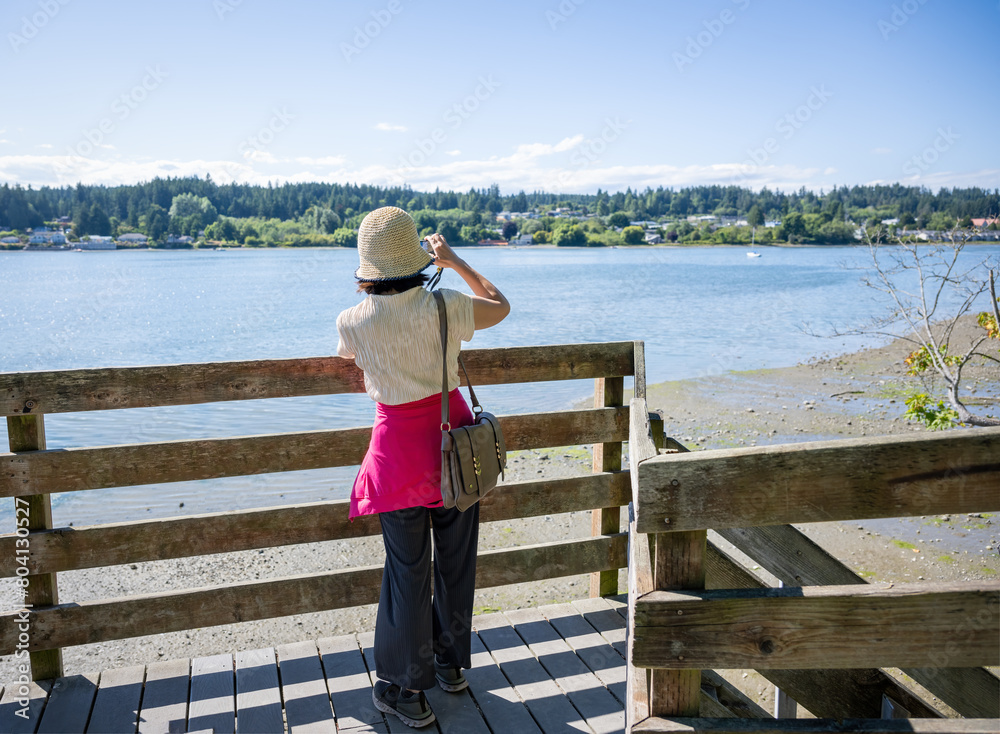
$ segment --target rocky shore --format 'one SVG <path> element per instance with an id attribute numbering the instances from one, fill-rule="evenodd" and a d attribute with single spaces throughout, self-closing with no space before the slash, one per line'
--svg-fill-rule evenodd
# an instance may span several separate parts
<path id="1" fill-rule="evenodd" d="M 780 369 L 728 373 L 650 386 L 648 406 L 663 411 L 667 433 L 694 450 L 807 441 L 856 436 L 897 434 L 926 430 L 904 419 L 904 397 L 917 386 L 915 378 L 907 377 L 901 360 L 912 348 L 898 341 L 887 346 Z M 931 517 L 851 523 L 825 523 L 802 526 L 803 531 L 867 579 L 885 581 L 995 579 L 1000 569 L 997 517 L 986 514 Z M 378 537 L 190 558 L 59 574 L 60 597 L 79 602 L 377 564 L 384 558 Z M 373 629 L 374 606 L 369 606 L 86 645 L 63 651 L 68 675 L 170 659 L 203 656 Z M 482 525 L 481 550 L 590 536 L 589 511 Z M 567 601 L 589 596 L 589 577 L 580 576 L 478 591 L 475 604 L 478 613 Z M 507 481 L 573 475 L 591 470 L 589 446 L 512 453 Z M 1000 416 L 1000 369 L 994 366 L 969 369 L 965 379 L 979 399 L 978 410 Z M 736 682 L 767 707 L 773 687 L 751 672 Z M 0 681 L 17 678 L 13 657 L 0 658 Z"/>

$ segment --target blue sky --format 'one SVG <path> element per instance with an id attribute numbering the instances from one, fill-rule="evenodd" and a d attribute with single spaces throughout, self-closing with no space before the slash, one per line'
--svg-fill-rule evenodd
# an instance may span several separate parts
<path id="1" fill-rule="evenodd" d="M 775 0 L 620 2 L 577 0 L 478 2 L 375 0 L 348 3 L 295 0 L 6 0 L 0 7 L 0 90 L 0 182 L 28 184 L 126 183 L 169 175 L 210 175 L 217 181 L 331 181 L 463 190 L 498 183 L 504 193 L 539 190 L 571 193 L 713 183 L 790 189 L 873 183 L 1000 188 L 1000 98 L 995 87 L 1000 64 L 1000 2 L 996 0 L 840 0 L 834 3 Z"/>

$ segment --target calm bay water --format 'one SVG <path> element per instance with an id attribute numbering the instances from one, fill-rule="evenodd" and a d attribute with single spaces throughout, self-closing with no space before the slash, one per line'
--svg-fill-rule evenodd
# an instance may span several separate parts
<path id="1" fill-rule="evenodd" d="M 519 249 L 468 249 L 463 255 L 502 289 L 513 305 L 512 315 L 498 327 L 477 333 L 471 348 L 644 339 L 650 383 L 737 370 L 791 365 L 825 353 L 850 351 L 872 343 L 860 338 L 821 339 L 802 330 L 857 325 L 880 309 L 846 264 L 862 263 L 867 254 L 859 248 L 824 248 L 764 248 L 762 258 L 749 259 L 741 248 Z M 358 260 L 355 250 L 236 250 L 232 251 L 0 252 L 0 372 L 316 356 L 336 353 L 336 314 L 359 301 L 351 277 Z M 338 428 L 370 424 L 374 407 L 366 395 L 344 395 L 46 416 L 47 446 L 57 448 Z M 55 524 L 87 524 L 347 497 L 354 467 L 271 475 L 53 495 Z M 484 386 L 480 399 L 497 413 L 524 412 L 569 406 L 592 393 L 591 380 L 523 386 Z M 0 501 L 0 533 L 12 530 L 12 501 Z M 1000 255 L 1000 246 L 980 246 L 969 253 L 969 260 Z M 442 286 L 467 290 L 454 273 L 446 273 Z"/>

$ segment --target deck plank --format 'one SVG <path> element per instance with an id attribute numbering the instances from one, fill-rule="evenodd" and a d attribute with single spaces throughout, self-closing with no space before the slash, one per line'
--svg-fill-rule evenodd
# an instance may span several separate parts
<path id="1" fill-rule="evenodd" d="M 357 638 L 352 635 L 319 639 L 317 643 L 324 670 L 338 731 L 354 734 L 387 734 L 384 717 L 372 702 L 372 690 L 367 668 Z"/>
<path id="2" fill-rule="evenodd" d="M 626 658 L 626 638 L 625 619 L 617 610 L 619 605 L 613 606 L 606 598 L 592 598 L 570 602 L 572 606 L 607 640 L 622 657 Z"/>
<path id="3" fill-rule="evenodd" d="M 189 731 L 212 730 L 217 734 L 234 734 L 236 710 L 235 705 L 235 686 L 232 653 L 192 659 L 188 727 Z"/>
<path id="4" fill-rule="evenodd" d="M 24 684 L 13 682 L 7 685 L 0 700 L 0 731 L 6 732 L 10 734 L 33 734 L 38 725 L 52 685 L 51 681 L 41 681 Z M 23 708 L 21 702 L 26 698 L 28 702 L 26 715 L 17 715 Z M 22 692 L 22 685 L 27 687 Z"/>
<path id="5" fill-rule="evenodd" d="M 548 606 L 542 609 L 549 622 L 581 659 L 602 682 L 623 707 L 626 699 L 626 670 L 623 659 L 618 651 L 570 604 Z"/>
<path id="6" fill-rule="evenodd" d="M 471 694 L 475 700 L 486 722 L 494 732 L 512 731 L 521 734 L 541 734 L 541 731 L 521 699 L 512 687 L 476 632 L 472 633 L 472 667 L 463 673 L 469 682 Z M 478 623 L 479 617 L 473 617 L 473 627 Z"/>
<path id="7" fill-rule="evenodd" d="M 72 676 L 31 688 L 33 718 L 0 725 L 2 732 L 33 732 L 40 716 L 39 732 L 140 732 L 144 734 L 170 734 L 183 731 L 258 732 L 289 732 L 349 732 L 353 734 L 396 734 L 410 729 L 394 716 L 384 716 L 370 699 L 374 680 L 373 632 L 200 658 L 176 660 L 104 672 L 99 676 Z M 425 692 L 438 720 L 423 731 L 443 733 L 482 734 L 510 731 L 528 734 L 547 732 L 617 732 L 623 729 L 624 659 L 614 647 L 623 636 L 624 620 L 616 610 L 620 604 L 598 598 L 579 602 L 475 617 L 472 641 L 473 667 L 465 671 L 470 688 L 452 695 L 436 687 Z M 0 702 L 0 712 L 14 711 L 17 686 L 8 685 Z"/>
<path id="8" fill-rule="evenodd" d="M 277 662 L 273 647 L 248 651 L 236 652 L 236 722 L 238 734 L 256 734 L 262 732 L 285 732 Z"/>
<path id="9" fill-rule="evenodd" d="M 87 730 L 88 734 L 122 734 L 136 731 L 145 675 L 145 665 L 141 665 L 107 671 L 102 673 Z"/>
<path id="10" fill-rule="evenodd" d="M 190 662 L 187 658 L 153 663 L 148 666 L 146 672 L 146 681 L 139 714 L 138 729 L 139 734 L 177 734 L 186 731 L 187 727 L 189 693 L 191 681 L 191 669 Z"/>
<path id="11" fill-rule="evenodd" d="M 364 632 L 357 635 L 358 642 L 362 650 L 369 676 L 370 685 L 373 686 L 377 679 L 373 648 L 374 638 L 374 632 Z M 391 714 L 384 714 L 387 731 L 391 734 L 411 731 L 410 727 L 402 722 L 399 718 Z M 420 730 L 425 732 L 441 734 L 441 727 L 440 722 L 436 721 Z"/>
<path id="12" fill-rule="evenodd" d="M 61 677 L 54 682 L 37 731 L 40 734 L 64 734 L 68 732 L 81 732 L 85 731 L 98 686 L 99 673 Z"/>
<path id="13" fill-rule="evenodd" d="M 336 733 L 336 727 L 330 697 L 316 643 L 311 641 L 281 645 L 277 648 L 282 696 L 284 703 L 286 722 L 290 734 Z"/>
<path id="14" fill-rule="evenodd" d="M 501 614 L 490 614 L 479 618 L 475 626 L 478 634 L 505 675 L 525 703 L 539 727 L 547 734 L 592 732 L 591 728 L 555 683 L 507 621 Z"/>
<path id="15" fill-rule="evenodd" d="M 505 612 L 504 616 L 558 686 L 597 734 L 612 734 L 624 731 L 625 723 L 623 707 L 607 689 L 601 681 L 576 654 L 536 607 Z M 607 654 L 618 657 L 617 653 L 608 646 Z"/>
<path id="16" fill-rule="evenodd" d="M 464 734 L 492 734 L 483 717 L 471 692 L 468 688 L 457 692 L 446 692 L 435 683 L 434 687 L 425 691 L 427 699 L 438 720 L 440 730 L 446 734 L 453 732 L 460 732 Z M 510 731 L 519 731 L 514 728 Z"/>

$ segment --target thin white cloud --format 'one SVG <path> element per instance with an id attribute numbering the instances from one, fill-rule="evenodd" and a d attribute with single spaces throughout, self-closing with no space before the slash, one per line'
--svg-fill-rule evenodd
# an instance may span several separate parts
<path id="1" fill-rule="evenodd" d="M 9 140 L 5 139 L 0 139 L 0 144 L 11 144 L 13 143 Z"/>
<path id="2" fill-rule="evenodd" d="M 255 150 L 249 150 L 244 153 L 244 158 L 249 161 L 257 163 L 276 163 L 280 161 L 271 153 L 265 150 L 253 149 Z"/>
<path id="3" fill-rule="evenodd" d="M 408 128 L 406 126 L 390 124 L 391 123 L 380 122 L 375 125 L 374 129 L 381 131 L 396 132 L 406 132 Z"/>
<path id="4" fill-rule="evenodd" d="M 344 165 L 346 161 L 342 156 L 327 156 L 318 158 L 306 157 L 295 157 L 294 161 L 303 165 L 310 166 L 316 166 L 339 167 Z"/>
<path id="5" fill-rule="evenodd" d="M 967 172 L 956 172 L 946 171 L 930 173 L 915 176 L 881 179 L 872 182 L 868 184 L 890 184 L 898 182 L 910 186 L 924 186 L 933 191 L 943 187 L 954 188 L 980 187 L 987 188 L 1000 188 L 1000 169 L 980 169 L 979 171 Z"/>
<path id="6" fill-rule="evenodd" d="M 203 176 L 208 172 L 217 183 L 236 182 L 254 184 L 319 181 L 369 183 L 383 186 L 408 184 L 417 190 L 466 190 L 498 183 L 504 192 L 540 190 L 569 193 L 632 189 L 679 187 L 707 184 L 736 185 L 756 189 L 766 186 L 773 189 L 794 190 L 803 186 L 816 190 L 844 183 L 843 174 L 832 168 L 768 165 L 751 168 L 739 163 L 682 166 L 660 163 L 625 165 L 602 165 L 571 153 L 575 137 L 552 144 L 530 144 L 518 146 L 511 154 L 478 160 L 458 160 L 443 151 L 429 165 L 396 167 L 380 164 L 359 166 L 342 156 L 279 158 L 265 154 L 236 161 L 100 159 L 63 155 L 24 155 L 0 156 L 0 182 L 40 185 L 72 185 L 78 183 L 114 185 L 170 176 Z M 932 188 L 960 186 L 1000 187 L 1000 169 L 987 169 L 971 172 L 938 172 L 915 179 L 887 176 L 885 183 L 919 184 Z"/>
<path id="7" fill-rule="evenodd" d="M 460 155 L 461 151 L 457 149 L 455 150 L 445 151 L 445 154 L 451 156 L 456 156 Z"/>
<path id="8" fill-rule="evenodd" d="M 38 144 L 36 147 L 44 149 L 52 149 L 55 147 L 51 144 L 46 144 Z"/>
<path id="9" fill-rule="evenodd" d="M 568 151 L 583 142 L 584 138 L 583 134 L 579 134 L 574 136 L 565 138 L 555 145 L 543 143 L 534 143 L 518 145 L 511 159 L 525 160 L 526 159 L 534 159 L 540 157 Z"/>
<path id="10" fill-rule="evenodd" d="M 877 155 L 886 155 L 892 153 L 892 149 L 885 147 L 876 147 L 871 150 L 871 153 Z"/>

